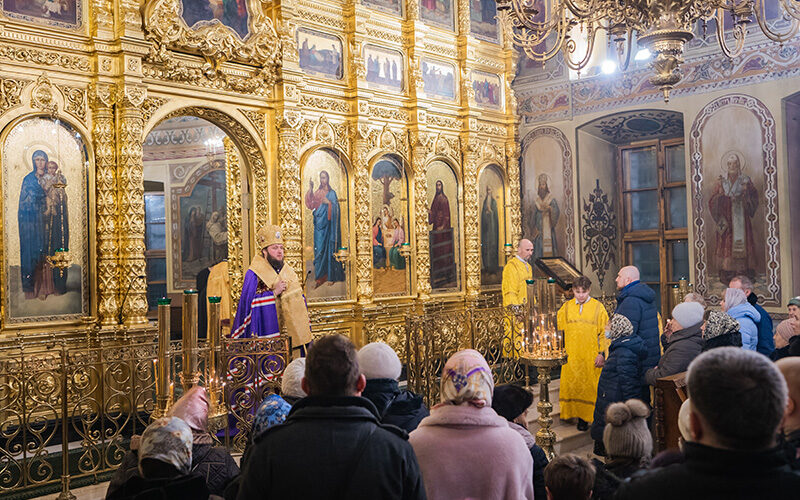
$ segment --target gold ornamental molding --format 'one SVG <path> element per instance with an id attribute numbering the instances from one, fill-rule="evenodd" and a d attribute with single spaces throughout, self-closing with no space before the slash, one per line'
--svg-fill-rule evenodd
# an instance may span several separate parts
<path id="1" fill-rule="evenodd" d="M 43 66 L 52 66 L 60 69 L 84 72 L 89 72 L 91 68 L 88 57 L 69 55 L 57 52 L 3 44 L 0 44 L 0 59 L 23 63 L 30 63 Z"/>
<path id="2" fill-rule="evenodd" d="M 267 94 L 276 80 L 282 53 L 282 44 L 271 19 L 265 14 L 261 0 L 247 0 L 248 23 L 245 33 L 241 33 L 216 19 L 197 21 L 190 27 L 183 17 L 183 3 L 179 0 L 149 0 L 144 8 L 145 35 L 152 45 L 147 61 L 162 68 L 160 76 L 172 80 L 195 83 L 207 79 L 226 89 L 248 93 Z M 249 78 L 235 77 L 222 72 L 221 65 L 228 61 L 243 63 L 257 68 Z M 205 62 L 201 68 L 192 68 L 177 59 L 170 49 L 202 56 Z"/>
<path id="3" fill-rule="evenodd" d="M 15 79 L 0 79 L 0 112 L 5 112 L 14 107 L 21 105 L 21 94 L 30 82 L 29 80 Z"/>

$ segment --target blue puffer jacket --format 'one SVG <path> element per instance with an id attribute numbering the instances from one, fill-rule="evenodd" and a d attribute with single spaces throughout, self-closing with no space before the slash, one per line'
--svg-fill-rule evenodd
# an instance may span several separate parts
<path id="1" fill-rule="evenodd" d="M 630 335 L 614 340 L 609 347 L 609 355 L 602 370 L 598 385 L 597 400 L 595 405 L 591 436 L 596 441 L 601 441 L 605 424 L 605 413 L 607 408 L 611 403 L 625 401 L 632 398 L 641 399 L 642 395 L 642 380 L 644 369 L 642 362 L 647 355 L 647 349 L 641 338 L 636 335 Z"/>
<path id="2" fill-rule="evenodd" d="M 755 351 L 758 343 L 758 329 L 757 324 L 760 320 L 761 316 L 757 310 L 750 304 L 746 302 L 729 308 L 726 312 L 739 323 L 742 340 L 742 348 Z"/>
<path id="3" fill-rule="evenodd" d="M 773 323 L 771 318 L 764 308 L 750 300 L 750 296 L 748 296 L 748 300 L 760 315 L 760 320 L 757 324 L 758 332 L 758 338 L 756 350 L 760 353 L 769 356 L 775 350 L 774 341 Z M 756 294 L 751 293 L 751 297 Z"/>
<path id="4" fill-rule="evenodd" d="M 657 366 L 660 356 L 658 315 L 655 303 L 656 293 L 647 285 L 639 281 L 635 281 L 624 287 L 617 296 L 617 306 L 615 313 L 620 314 L 629 319 L 634 328 L 634 334 L 638 335 L 644 343 L 647 355 L 643 363 L 644 369 Z"/>

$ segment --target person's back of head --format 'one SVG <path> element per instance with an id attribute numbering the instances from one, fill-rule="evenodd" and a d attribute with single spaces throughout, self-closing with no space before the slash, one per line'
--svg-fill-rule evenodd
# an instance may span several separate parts
<path id="1" fill-rule="evenodd" d="M 686 294 L 684 298 L 684 302 L 694 302 L 698 303 L 705 309 L 707 304 L 704 297 L 700 294 L 696 292 L 691 292 Z"/>
<path id="2" fill-rule="evenodd" d="M 784 418 L 782 423 L 784 432 L 787 434 L 800 429 L 800 357 L 791 356 L 776 361 L 776 366 L 780 371 L 787 383 L 789 400 L 785 412 Z"/>
<path id="3" fill-rule="evenodd" d="M 606 411 L 606 424 L 603 434 L 603 441 L 607 452 L 607 456 L 611 458 L 628 458 L 643 464 L 650 459 L 653 447 L 652 437 L 646 423 L 646 419 L 649 414 L 649 409 L 645 403 L 636 399 L 631 399 L 625 402 L 619 402 L 609 405 Z"/>
<path id="4" fill-rule="evenodd" d="M 304 375 L 306 364 L 306 358 L 301 357 L 293 360 L 288 364 L 283 373 L 281 383 L 281 396 L 300 399 L 307 396 L 306 392 L 302 389 L 302 379 Z"/>
<path id="5" fill-rule="evenodd" d="M 310 396 L 359 396 L 365 385 L 365 378 L 361 375 L 355 348 L 350 340 L 340 335 L 329 335 L 315 341 L 308 353 L 305 370 L 305 375 L 302 382 L 304 391 Z"/>
<path id="6" fill-rule="evenodd" d="M 138 453 L 139 464 L 139 471 L 144 479 L 158 479 L 175 477 L 179 475 L 187 474 L 191 471 L 193 441 L 191 427 L 178 417 L 164 417 L 153 421 L 145 430 L 142 435 Z"/>
<path id="7" fill-rule="evenodd" d="M 690 421 L 693 440 L 707 446 L 744 451 L 759 451 L 772 447 L 787 403 L 787 385 L 781 373 L 768 358 L 756 352 L 733 347 L 722 347 L 705 352 L 696 358 L 688 367 L 687 382 L 690 398 Z"/>
<path id="8" fill-rule="evenodd" d="M 492 407 L 498 415 L 511 422 L 523 415 L 533 402 L 533 397 L 531 393 L 523 388 L 512 384 L 495 386 L 492 401 Z"/>
<path id="9" fill-rule="evenodd" d="M 358 351 L 357 357 L 360 368 L 367 380 L 380 379 L 384 379 L 399 380 L 402 370 L 402 363 L 394 350 L 388 345 L 382 342 L 374 342 L 366 345 Z"/>
<path id="10" fill-rule="evenodd" d="M 554 458 L 547 466 L 544 472 L 547 495 L 548 500 L 584 500 L 590 498 L 595 479 L 595 468 L 588 460 L 577 455 L 571 454 L 566 454 Z"/>

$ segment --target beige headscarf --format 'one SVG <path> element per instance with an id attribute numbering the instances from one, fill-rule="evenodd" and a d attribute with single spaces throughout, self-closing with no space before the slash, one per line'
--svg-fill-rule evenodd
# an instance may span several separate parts
<path id="1" fill-rule="evenodd" d="M 798 335 L 798 330 L 795 326 L 798 322 L 795 320 L 787 319 L 778 324 L 774 337 L 775 347 L 777 349 L 787 346 L 791 337 Z"/>
<path id="2" fill-rule="evenodd" d="M 491 400 L 494 388 L 494 382 L 492 373 L 486 361 L 478 351 L 471 349 L 465 349 L 454 354 L 446 363 L 443 370 L 441 382 L 441 404 L 461 405 L 466 403 L 479 408 L 486 406 L 491 406 Z"/>

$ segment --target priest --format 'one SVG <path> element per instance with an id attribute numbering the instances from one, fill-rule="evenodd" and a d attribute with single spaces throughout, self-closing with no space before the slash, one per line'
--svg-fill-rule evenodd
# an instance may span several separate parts
<path id="1" fill-rule="evenodd" d="M 527 280 L 533 279 L 533 272 L 532 267 L 528 261 L 533 253 L 533 243 L 527 239 L 523 239 L 519 242 L 516 256 L 508 261 L 503 269 L 502 282 L 502 298 L 504 307 L 513 306 L 522 306 L 527 300 Z M 504 353 L 506 357 L 518 358 L 523 347 L 521 333 L 522 323 L 517 322 L 512 326 L 510 321 L 507 317 L 505 327 L 507 336 L 504 340 Z"/>
<path id="2" fill-rule="evenodd" d="M 256 238 L 260 253 L 254 257 L 245 275 L 242 292 L 232 328 L 232 338 L 246 338 L 260 336 L 274 337 L 278 335 L 282 329 L 291 337 L 294 355 L 305 356 L 311 337 L 310 324 L 302 285 L 294 270 L 284 263 L 284 249 L 281 230 L 278 226 L 269 225 L 261 228 L 257 233 Z"/>

